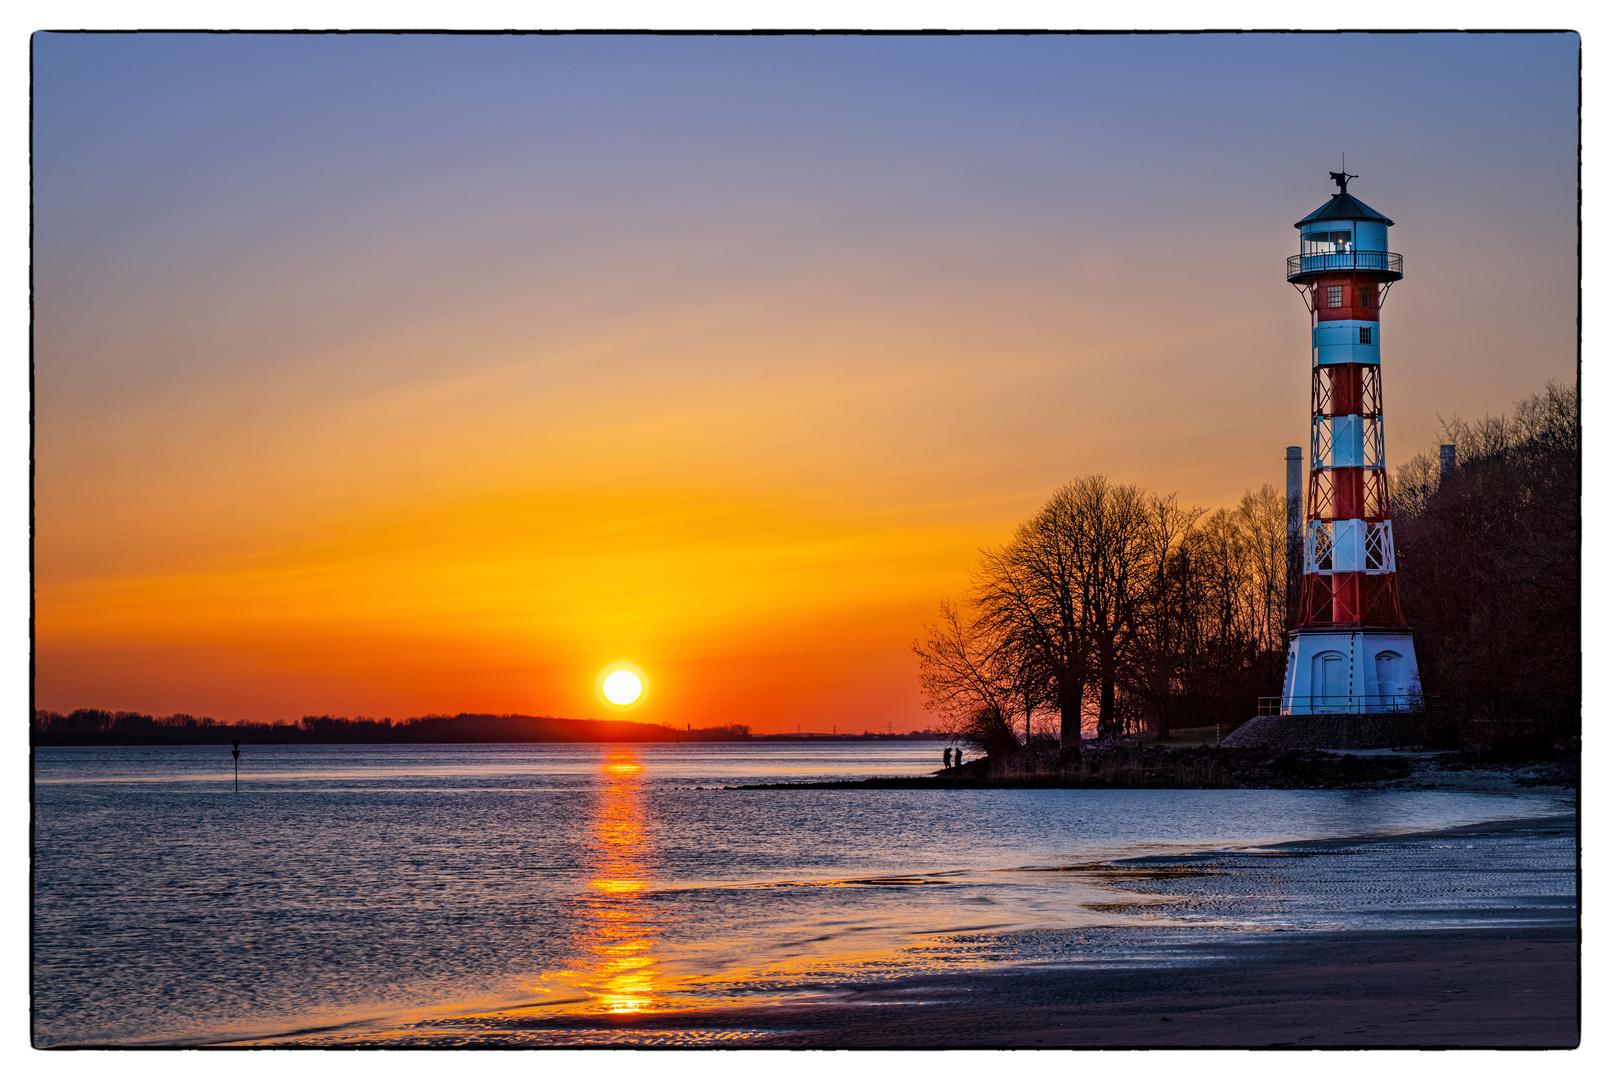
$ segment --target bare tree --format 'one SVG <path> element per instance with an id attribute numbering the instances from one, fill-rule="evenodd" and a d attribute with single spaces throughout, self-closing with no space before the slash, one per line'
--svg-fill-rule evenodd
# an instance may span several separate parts
<path id="1" fill-rule="evenodd" d="M 1286 543 L 1286 514 L 1285 499 L 1273 485 L 1265 484 L 1256 492 L 1245 492 L 1236 512 L 1237 522 L 1242 532 L 1247 555 L 1249 601 L 1253 616 L 1253 638 L 1262 649 L 1282 651 L 1285 645 Z"/>
<path id="2" fill-rule="evenodd" d="M 1008 545 L 984 551 L 973 581 L 979 625 L 999 641 L 1010 642 L 1015 656 L 1036 676 L 1047 700 L 1053 703 L 1060 716 L 1060 740 L 1065 758 L 1077 760 L 1080 754 L 1082 708 L 1092 646 L 1084 615 L 1083 582 L 1088 570 L 1087 531 L 1078 520 L 1079 508 L 1070 484 L 1064 486 L 1030 519 L 1019 526 Z"/>
<path id="3" fill-rule="evenodd" d="M 1437 489 L 1440 469 L 1439 463 L 1430 453 L 1422 451 L 1401 463 L 1395 471 L 1390 474 L 1388 486 L 1390 503 L 1394 516 L 1414 517 L 1421 513 L 1429 496 Z"/>
<path id="4" fill-rule="evenodd" d="M 1146 581 L 1143 596 L 1135 614 L 1133 646 L 1135 658 L 1127 688 L 1151 706 L 1155 730 L 1160 740 L 1170 738 L 1171 706 L 1174 699 L 1192 609 L 1190 564 L 1184 554 L 1195 524 L 1205 511 L 1197 508 L 1182 509 L 1175 494 L 1163 497 L 1151 496 L 1147 503 L 1147 526 L 1144 532 Z"/>
<path id="5" fill-rule="evenodd" d="M 985 552 L 974 582 L 980 624 L 1034 672 L 1046 701 L 1054 704 L 1060 716 L 1060 739 L 1067 757 L 1079 756 L 1086 689 L 1095 688 L 1099 736 L 1117 731 L 1116 694 L 1130 653 L 1136 613 L 1148 583 L 1147 505 L 1141 489 L 1112 483 L 1097 474 L 1062 485 L 1033 517 L 1019 526 L 1008 545 Z"/>
<path id="6" fill-rule="evenodd" d="M 1026 692 L 1024 683 L 1033 679 L 1032 669 L 1015 656 L 1011 644 L 962 614 L 950 602 L 942 602 L 939 623 L 925 627 L 925 639 L 914 643 L 913 650 L 919 657 L 919 679 L 925 707 L 940 716 L 940 731 L 968 743 L 991 757 L 1009 751 L 1018 745 L 1011 729 L 1013 713 L 1020 702 L 1027 700 L 1032 711 L 1034 690 Z"/>
<path id="7" fill-rule="evenodd" d="M 1098 696 L 1098 737 L 1117 735 L 1116 693 L 1134 636 L 1137 614 L 1148 580 L 1146 568 L 1151 549 L 1146 537 L 1149 522 L 1145 496 L 1140 488 L 1128 485 L 1112 485 L 1100 475 L 1081 478 L 1065 486 L 1074 507 L 1074 519 L 1084 533 L 1085 573 L 1080 583 L 1081 604 L 1091 643 L 1093 673 Z"/>

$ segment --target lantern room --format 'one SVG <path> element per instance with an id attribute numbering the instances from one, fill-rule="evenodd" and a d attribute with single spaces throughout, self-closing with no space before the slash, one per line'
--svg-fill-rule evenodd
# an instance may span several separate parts
<path id="1" fill-rule="evenodd" d="M 1296 284 L 1309 284 L 1322 275 L 1329 274 L 1366 272 L 1382 282 L 1398 281 L 1402 276 L 1402 257 L 1388 250 L 1388 229 L 1395 223 L 1346 192 L 1346 180 L 1339 180 L 1340 189 L 1324 205 L 1297 223 L 1300 234 L 1300 252 L 1288 259 L 1288 280 Z"/>

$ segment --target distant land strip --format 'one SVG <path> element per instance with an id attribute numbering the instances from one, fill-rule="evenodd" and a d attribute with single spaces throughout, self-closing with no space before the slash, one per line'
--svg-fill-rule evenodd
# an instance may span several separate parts
<path id="1" fill-rule="evenodd" d="M 1354 789 L 1358 790 L 1456 788 L 1475 782 L 1506 790 L 1547 788 L 1576 789 L 1580 775 L 1576 755 L 1564 754 L 1509 761 L 1458 752 L 1406 755 L 1353 754 L 1339 750 L 1090 744 L 1078 763 L 1060 764 L 1055 755 L 1037 755 L 1028 750 L 997 760 L 982 758 L 923 776 L 893 776 L 729 786 L 734 790 L 927 790 L 1040 788 L 1251 789 Z"/>
<path id="2" fill-rule="evenodd" d="M 149 745 L 187 745 L 228 743 L 235 739 L 248 744 L 582 743 L 644 743 L 776 741 L 931 741 L 942 738 L 933 732 L 837 734 L 752 735 L 747 725 L 676 729 L 662 725 L 626 721 L 484 714 L 430 715 L 403 720 L 309 716 L 295 722 L 228 722 L 185 714 L 157 717 L 139 713 L 81 709 L 66 714 L 36 709 L 31 727 L 32 746 Z"/>

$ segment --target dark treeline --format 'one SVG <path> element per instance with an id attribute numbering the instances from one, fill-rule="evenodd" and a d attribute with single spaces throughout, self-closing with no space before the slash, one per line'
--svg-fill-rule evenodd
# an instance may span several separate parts
<path id="1" fill-rule="evenodd" d="M 965 603 L 941 605 L 941 619 L 915 645 L 926 706 L 941 716 L 940 729 L 995 757 L 1037 738 L 1058 741 L 1066 759 L 1079 757 L 1081 739 L 1150 731 L 1165 739 L 1174 727 L 1240 724 L 1256 712 L 1259 697 L 1279 694 L 1290 605 L 1285 500 L 1269 485 L 1212 514 L 1097 475 L 1067 483 L 1002 546 L 984 551 Z M 1415 635 L 1423 691 L 1434 718 L 1575 719 L 1580 697 L 1579 418 L 1577 392 L 1552 384 L 1504 417 L 1445 423 L 1445 439 L 1457 447 L 1457 467 L 1440 483 L 1437 459 L 1422 453 L 1400 467 L 1390 488 L 1396 555 L 1404 609 Z"/>
<path id="2" fill-rule="evenodd" d="M 911 731 L 907 733 L 884 733 L 867 731 L 857 734 L 846 733 L 842 734 L 807 733 L 750 735 L 749 739 L 753 741 L 784 742 L 825 742 L 912 741 L 939 741 L 945 737 L 940 733 L 926 729 Z"/>
<path id="3" fill-rule="evenodd" d="M 432 715 L 404 720 L 307 716 L 295 723 L 227 722 L 184 714 L 158 717 L 137 713 L 82 709 L 66 714 L 35 710 L 31 733 L 34 746 L 223 744 L 235 739 L 254 744 L 604 742 L 707 742 L 749 739 L 749 729 L 742 725 L 684 730 L 634 722 L 484 714 Z"/>
<path id="4" fill-rule="evenodd" d="M 942 604 L 940 620 L 915 644 L 926 705 L 940 715 L 942 729 L 991 756 L 1008 752 L 1033 736 L 1056 739 L 1067 757 L 1078 757 L 1085 727 L 1100 738 L 1150 728 L 1166 738 L 1171 727 L 1240 722 L 1256 711 L 1257 698 L 1280 684 L 1286 605 L 1286 511 L 1284 498 L 1270 485 L 1246 494 L 1237 507 L 1211 513 L 1095 475 L 1066 484 L 1001 547 L 984 551 L 965 605 Z"/>
<path id="5" fill-rule="evenodd" d="M 1446 718 L 1576 721 L 1581 699 L 1580 415 L 1577 390 L 1550 384 L 1544 392 L 1518 402 L 1510 414 L 1469 423 L 1457 417 L 1444 423 L 1444 442 L 1456 446 L 1456 468 L 1440 481 L 1438 459 L 1420 453 L 1398 469 L 1392 487 L 1395 543 L 1405 617 L 1413 628 L 1422 684 L 1432 712 Z"/>

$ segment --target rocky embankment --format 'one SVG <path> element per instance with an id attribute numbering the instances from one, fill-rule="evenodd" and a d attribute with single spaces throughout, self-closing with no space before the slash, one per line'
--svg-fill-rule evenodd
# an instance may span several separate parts
<path id="1" fill-rule="evenodd" d="M 1420 713 L 1339 714 L 1257 716 L 1248 720 L 1226 736 L 1221 745 L 1228 747 L 1261 747 L 1277 749 L 1337 749 L 1344 750 L 1377 749 L 1414 746 L 1423 742 L 1424 720 Z"/>

